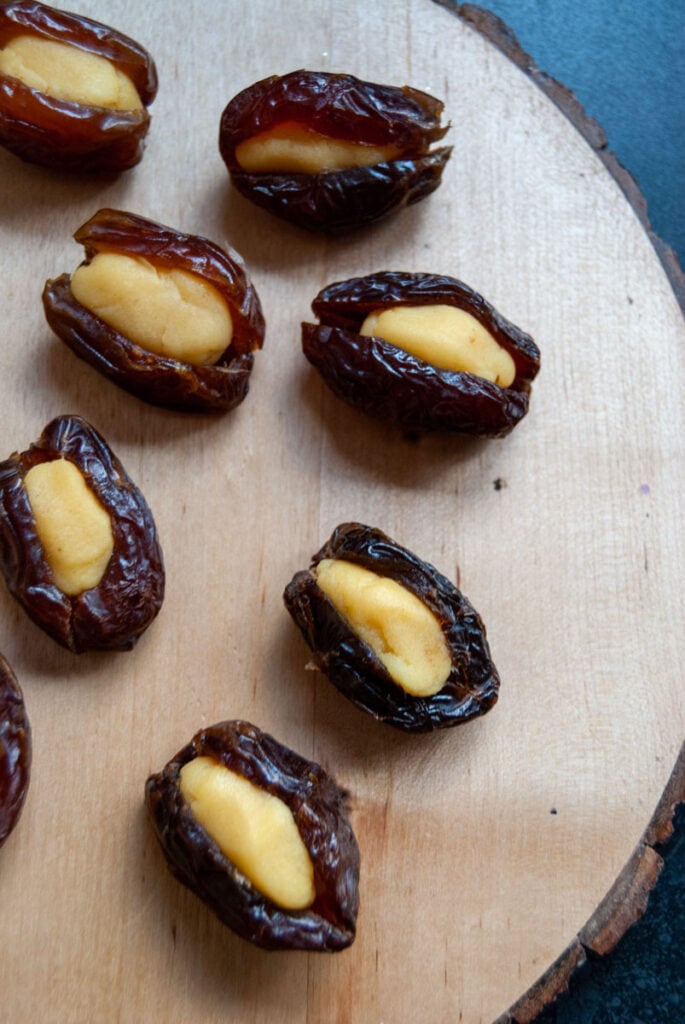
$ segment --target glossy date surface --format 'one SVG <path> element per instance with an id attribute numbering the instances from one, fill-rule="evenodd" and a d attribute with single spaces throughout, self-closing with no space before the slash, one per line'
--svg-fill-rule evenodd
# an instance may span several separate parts
<path id="1" fill-rule="evenodd" d="M 155 617 L 162 604 L 165 580 L 162 553 L 152 515 L 144 498 L 102 436 L 80 416 L 60 416 L 49 423 L 36 443 L 23 453 L 16 453 L 0 463 L 0 568 L 9 589 L 33 621 L 61 645 L 78 654 L 90 650 L 130 650 Z M 38 534 L 23 478 L 33 466 L 61 457 L 73 462 L 91 490 L 109 515 L 114 539 L 114 550 L 99 585 L 74 596 L 63 593 L 56 584 Z"/>
<path id="2" fill-rule="evenodd" d="M 307 229 L 335 234 L 358 228 L 423 199 L 438 187 L 452 148 L 446 146 L 431 151 L 431 145 L 445 135 L 449 126 L 440 125 L 443 102 L 412 87 L 397 87 L 363 81 L 351 75 L 300 70 L 281 76 L 272 76 L 250 86 L 233 98 L 224 110 L 220 123 L 219 148 L 234 185 L 244 196 L 274 214 Z M 290 121 L 330 138 L 377 146 L 392 145 L 399 147 L 402 153 L 396 158 L 369 166 L 313 173 L 249 173 L 240 166 L 235 149 L 246 140 Z"/>
<path id="3" fill-rule="evenodd" d="M 498 699 L 499 677 L 491 658 L 484 625 L 479 615 L 455 586 L 434 568 L 378 530 L 359 523 L 346 523 L 337 527 L 331 537 L 313 557 L 310 569 L 296 573 L 284 592 L 285 604 L 313 654 L 316 665 L 352 703 L 378 720 L 408 732 L 427 732 L 460 724 L 489 710 Z M 450 653 L 451 669 L 447 681 L 439 692 L 430 697 L 413 697 L 397 685 L 374 652 L 354 631 L 317 584 L 315 568 L 322 559 L 339 559 L 354 563 L 380 576 L 393 579 L 417 596 L 433 614 L 440 625 Z"/>
<path id="4" fill-rule="evenodd" d="M 0 847 L 17 823 L 22 810 L 29 784 L 31 763 L 31 731 L 22 693 L 18 683 L 7 661 L 0 654 Z"/>
<path id="5" fill-rule="evenodd" d="M 144 797 L 159 841 L 173 875 L 196 894 L 227 925 L 241 937 L 268 950 L 291 949 L 330 952 L 348 947 L 355 937 L 358 900 L 359 851 L 346 811 L 346 796 L 320 766 L 305 759 L 246 721 L 229 721 L 201 730 L 161 771 L 147 779 Z M 316 896 L 312 906 L 300 911 L 284 910 L 260 892 L 238 871 L 194 818 L 180 791 L 179 778 L 182 766 L 197 757 L 210 757 L 281 800 L 290 808 L 313 865 Z"/>
<path id="6" fill-rule="evenodd" d="M 259 298 L 237 253 L 228 252 L 201 236 L 189 235 L 125 211 L 102 209 L 74 233 L 75 240 L 84 246 L 86 263 L 101 251 L 114 252 L 145 259 L 161 270 L 182 270 L 199 276 L 218 291 L 229 309 L 233 325 L 233 340 L 215 364 L 204 366 L 194 365 L 143 349 L 77 302 L 71 291 L 69 274 L 47 281 L 43 293 L 43 306 L 49 326 L 73 352 L 126 391 L 147 402 L 180 410 L 225 412 L 240 404 L 248 392 L 255 351 L 263 345 L 265 326 Z"/>
<path id="7" fill-rule="evenodd" d="M 510 322 L 468 285 L 443 275 L 386 271 L 338 282 L 320 291 L 311 304 L 320 324 L 302 324 L 302 350 L 332 391 L 354 408 L 410 432 L 441 431 L 497 438 L 508 434 L 528 411 L 531 384 L 540 369 L 540 352 L 534 340 Z M 517 371 L 512 385 L 505 387 L 469 373 L 441 369 L 383 339 L 359 335 L 360 326 L 370 312 L 400 305 L 454 305 L 471 313 L 512 357 Z"/>
<path id="8" fill-rule="evenodd" d="M 337 396 L 357 409 L 411 432 L 439 431 L 494 437 L 507 435 L 528 411 L 532 382 L 540 367 L 540 352 L 532 338 L 499 314 L 483 297 L 461 281 L 442 275 L 387 271 L 335 283 L 323 289 L 313 301 L 312 308 L 320 324 L 302 324 L 302 348 L 306 357 Z M 361 336 L 358 330 L 369 313 L 396 306 L 452 305 L 472 314 L 513 358 L 517 373 L 511 385 L 506 388 L 470 373 L 442 369 L 380 338 Z"/>
<path id="9" fill-rule="evenodd" d="M 157 73 L 152 57 L 142 46 L 113 28 L 72 13 L 65 12 L 31 0 L 11 0 L 0 4 L 0 50 L 18 35 L 34 35 L 51 41 L 70 44 L 107 60 L 131 79 L 143 104 L 140 110 L 116 110 L 56 98 L 29 87 L 13 76 L 0 73 L 0 144 L 26 161 L 77 172 L 118 172 L 134 166 L 142 159 L 145 138 L 151 121 L 146 107 L 154 100 L 157 90 Z"/>

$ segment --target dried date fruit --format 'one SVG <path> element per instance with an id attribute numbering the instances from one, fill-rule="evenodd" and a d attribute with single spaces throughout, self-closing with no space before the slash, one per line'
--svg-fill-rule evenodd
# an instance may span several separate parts
<path id="1" fill-rule="evenodd" d="M 226 412 L 246 398 L 256 349 L 262 347 L 265 327 L 259 298 L 237 253 L 229 253 L 203 237 L 186 234 L 123 211 L 102 209 L 76 231 L 74 238 L 85 247 L 85 260 L 74 272 L 46 282 L 42 301 L 49 326 L 76 354 L 122 388 L 147 402 L 180 410 Z"/>
<path id="2" fill-rule="evenodd" d="M 78 654 L 88 650 L 126 650 L 132 647 L 160 610 L 164 592 L 164 567 L 155 525 L 147 503 L 101 435 L 82 418 L 62 415 L 49 423 L 36 443 L 0 463 L 0 566 L 9 590 L 36 623 L 63 646 Z"/>
<path id="3" fill-rule="evenodd" d="M 482 620 L 460 591 L 434 568 L 378 530 L 355 522 L 340 525 L 313 559 L 309 570 L 298 572 L 284 591 L 284 603 L 312 651 L 315 663 L 345 697 L 378 720 L 409 732 L 426 732 L 463 723 L 488 711 L 497 700 L 500 679 L 492 662 Z"/>
<path id="4" fill-rule="evenodd" d="M 150 54 L 132 39 L 101 23 L 30 0 L 11 0 L 0 4 L 0 144 L 24 160 L 56 168 L 80 172 L 100 171 L 117 172 L 130 168 L 141 160 L 150 118 L 147 108 L 155 98 L 158 83 L 155 66 Z"/>
<path id="5" fill-rule="evenodd" d="M 12 670 L 4 658 L 0 654 L 0 847 L 4 842 L 19 819 L 29 785 L 31 760 L 31 730 L 21 690 Z"/>
<path id="6" fill-rule="evenodd" d="M 509 433 L 528 411 L 532 382 L 540 367 L 540 353 L 533 339 L 499 314 L 484 298 L 462 282 L 447 276 L 386 271 L 329 285 L 317 295 L 311 306 L 320 324 L 302 323 L 302 350 L 334 394 L 352 406 L 410 432 L 442 431 L 498 438 Z"/>
<path id="7" fill-rule="evenodd" d="M 160 772 L 148 778 L 144 795 L 158 839 L 173 875 L 206 903 L 219 919 L 243 938 L 266 949 L 293 949 L 331 952 L 346 948 L 355 938 L 358 901 L 359 851 L 346 811 L 346 796 L 320 766 L 307 760 L 246 721 L 226 721 L 201 730 Z"/>
<path id="8" fill-rule="evenodd" d="M 365 225 L 426 197 L 438 187 L 452 148 L 431 149 L 432 144 L 442 138 L 450 127 L 440 125 L 443 103 L 426 93 L 407 86 L 401 88 L 363 81 L 351 75 L 301 70 L 260 80 L 235 96 L 226 106 L 220 124 L 219 147 L 233 184 L 244 196 L 274 214 L 309 230 L 338 234 Z"/>

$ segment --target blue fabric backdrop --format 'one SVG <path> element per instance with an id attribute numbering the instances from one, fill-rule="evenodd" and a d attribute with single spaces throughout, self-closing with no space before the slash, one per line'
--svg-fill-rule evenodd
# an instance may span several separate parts
<path id="1" fill-rule="evenodd" d="M 685 266 L 685 27 L 685 2 L 681 0 L 652 0 L 644 4 L 633 0 L 483 0 L 478 5 L 498 15 L 513 30 L 524 49 L 533 56 L 538 66 L 572 90 L 585 108 L 604 127 L 612 151 L 637 180 L 647 201 L 652 225 L 658 235 L 678 252 L 681 266 Z"/>
<path id="2" fill-rule="evenodd" d="M 478 5 L 494 12 L 510 27 L 537 65 L 573 91 L 584 107 L 604 128 L 610 148 L 636 179 L 646 200 L 653 229 L 677 252 L 681 266 L 685 268 L 685 7 L 685 0 L 652 0 L 646 4 L 631 0 L 484 0 Z M 537 1024 L 680 1024 L 685 1021 L 685 805 L 677 813 L 675 835 L 662 851 L 666 864 L 645 914 L 604 961 L 592 960 L 575 976 L 569 992 L 539 1018 Z"/>

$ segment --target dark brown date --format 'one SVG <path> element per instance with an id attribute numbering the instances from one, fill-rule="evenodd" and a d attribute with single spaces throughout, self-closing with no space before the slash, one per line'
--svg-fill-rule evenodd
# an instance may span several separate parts
<path id="1" fill-rule="evenodd" d="M 247 198 L 276 215 L 309 230 L 338 234 L 368 224 L 428 196 L 438 187 L 451 150 L 450 146 L 431 150 L 431 145 L 444 136 L 450 126 L 440 126 L 443 104 L 430 95 L 407 86 L 401 88 L 363 81 L 351 75 L 300 70 L 281 76 L 271 76 L 243 90 L 228 103 L 220 121 L 219 148 L 234 186 Z M 369 166 L 356 166 L 313 173 L 292 172 L 250 173 L 241 166 L 235 150 L 242 142 L 289 123 L 331 139 L 375 146 L 394 146 L 399 154 Z"/>
<path id="2" fill-rule="evenodd" d="M 354 941 L 358 903 L 359 851 L 346 811 L 346 796 L 319 765 L 310 762 L 245 721 L 227 721 L 202 730 L 158 773 L 149 777 L 146 784 L 145 798 L 159 842 L 175 877 L 199 896 L 221 920 L 243 938 L 268 950 L 286 949 L 331 952 L 345 948 Z M 284 910 L 258 891 L 232 863 L 195 819 L 181 793 L 179 778 L 182 766 L 195 758 L 208 756 L 284 802 L 289 808 L 313 864 L 316 895 L 312 905 L 301 911 Z"/>
<path id="3" fill-rule="evenodd" d="M 302 323 L 302 343 L 304 354 L 339 398 L 356 408 L 410 432 L 442 431 L 489 437 L 506 436 L 528 411 L 531 385 L 540 367 L 540 353 L 533 339 L 500 315 L 484 298 L 462 282 L 446 276 L 388 271 L 335 283 L 321 290 L 311 305 L 321 324 Z M 395 306 L 446 305 L 465 310 L 484 326 L 515 363 L 515 379 L 507 388 L 472 373 L 442 369 L 380 338 L 363 336 L 359 332 L 364 319 L 372 312 Z"/>
<path id="4" fill-rule="evenodd" d="M 31 730 L 21 690 L 10 667 L 0 654 L 0 847 L 4 842 L 19 819 L 29 785 L 31 760 Z"/>
<path id="5" fill-rule="evenodd" d="M 76 653 L 92 650 L 130 650 L 158 613 L 163 599 L 165 581 L 162 555 L 153 518 L 147 503 L 101 435 L 79 416 L 61 416 L 50 422 L 36 443 L 22 453 L 15 453 L 0 464 L 0 568 L 9 589 L 33 621 L 61 645 Z M 72 596 L 66 594 L 57 586 L 38 534 L 24 479 L 33 466 L 62 458 L 74 463 L 90 490 L 109 515 L 115 546 L 99 585 Z"/>
<path id="6" fill-rule="evenodd" d="M 342 694 L 378 720 L 408 732 L 426 732 L 457 725 L 488 711 L 497 701 L 499 678 L 491 657 L 482 620 L 461 592 L 431 565 L 424 562 L 380 531 L 358 523 L 347 523 L 339 526 L 313 559 L 309 570 L 298 572 L 286 588 L 284 598 L 286 606 L 313 653 L 316 664 Z M 356 564 L 382 577 L 389 577 L 418 597 L 434 615 L 446 640 L 451 662 L 449 677 L 440 691 L 429 697 L 412 696 L 396 683 L 369 645 L 360 638 L 318 585 L 314 570 L 322 559 L 339 559 Z"/>
<path id="7" fill-rule="evenodd" d="M 0 51 L 16 36 L 31 35 L 55 42 L 71 45 L 105 59 L 131 80 L 143 105 L 139 110 L 120 110 L 56 98 L 26 85 L 13 76 L 0 72 L 0 144 L 24 160 L 52 167 L 80 172 L 103 171 L 120 172 L 140 162 L 150 121 L 147 109 L 157 92 L 157 76 L 153 59 L 139 44 L 106 25 L 29 0 L 11 0 L 0 4 Z"/>
<path id="8" fill-rule="evenodd" d="M 237 253 L 228 253 L 205 238 L 185 234 L 130 213 L 103 208 L 75 232 L 74 239 L 85 247 L 86 264 L 102 250 L 142 258 L 162 270 L 182 270 L 199 276 L 218 291 L 227 305 L 233 324 L 233 336 L 229 346 L 213 365 L 193 365 L 140 347 L 79 303 L 72 294 L 69 273 L 47 281 L 43 293 L 45 315 L 51 328 L 77 355 L 126 391 L 150 403 L 180 410 L 225 412 L 240 404 L 247 394 L 254 359 L 253 352 L 263 345 L 265 327 L 259 298 Z"/>

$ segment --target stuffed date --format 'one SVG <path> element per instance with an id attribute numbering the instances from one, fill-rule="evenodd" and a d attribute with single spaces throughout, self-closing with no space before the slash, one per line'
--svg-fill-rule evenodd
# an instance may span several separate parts
<path id="1" fill-rule="evenodd" d="M 245 721 L 226 721 L 202 730 L 158 773 L 147 778 L 145 797 L 155 831 L 173 875 L 203 900 L 221 921 L 245 939 L 267 950 L 292 949 L 333 952 L 349 946 L 355 937 L 358 902 L 359 852 L 345 806 L 346 796 L 325 771 Z"/>
<path id="2" fill-rule="evenodd" d="M 489 710 L 497 700 L 500 679 L 490 657 L 485 628 L 476 610 L 448 579 L 380 531 L 356 522 L 339 525 L 314 558 L 309 569 L 296 574 L 283 593 L 286 606 L 313 653 L 315 664 L 351 703 L 383 722 L 409 732 L 427 732 L 460 724 Z"/>
<path id="3" fill-rule="evenodd" d="M 147 503 L 101 435 L 81 417 L 62 415 L 49 423 L 36 443 L 0 463 L 0 567 L 9 589 L 33 621 L 61 645 L 76 653 L 92 650 L 126 650 L 132 647 L 160 610 L 164 592 L 164 573 L 162 555 L 153 518 Z"/>
<path id="4" fill-rule="evenodd" d="M 0 847 L 4 842 L 19 819 L 29 785 L 31 760 L 31 730 L 21 690 L 12 670 L 4 658 L 0 654 Z"/>
<path id="5" fill-rule="evenodd" d="M 101 171 L 120 172 L 140 162 L 150 119 L 147 109 L 157 92 L 157 76 L 153 59 L 138 43 L 106 25 L 29 0 L 11 0 L 0 4 L 0 144 L 26 161 L 77 172 Z"/>
<path id="6" fill-rule="evenodd" d="M 259 298 L 237 253 L 229 253 L 203 237 L 185 234 L 124 211 L 102 209 L 76 231 L 74 238 L 85 247 L 85 261 L 72 273 L 47 281 L 43 293 L 43 307 L 50 327 L 73 352 L 130 394 L 153 404 L 188 411 L 226 412 L 241 403 L 248 391 L 255 350 L 263 345 L 264 321 Z"/>
<path id="7" fill-rule="evenodd" d="M 338 234 L 369 223 L 425 198 L 439 186 L 451 147 L 431 148 L 449 129 L 439 123 L 444 104 L 426 93 L 407 86 L 402 88 L 363 81 L 351 75 L 301 70 L 261 80 L 239 93 L 226 106 L 220 123 L 219 147 L 233 184 L 244 196 L 274 214 L 309 230 Z"/>
<path id="8" fill-rule="evenodd" d="M 330 284 L 317 295 L 311 307 L 320 324 L 302 323 L 303 352 L 335 395 L 359 410 L 413 433 L 440 431 L 495 437 L 507 435 L 528 411 L 531 385 L 540 367 L 540 353 L 533 339 L 499 314 L 484 298 L 462 282 L 446 276 L 388 271 Z"/>

